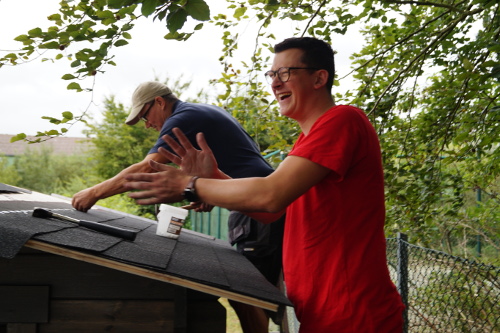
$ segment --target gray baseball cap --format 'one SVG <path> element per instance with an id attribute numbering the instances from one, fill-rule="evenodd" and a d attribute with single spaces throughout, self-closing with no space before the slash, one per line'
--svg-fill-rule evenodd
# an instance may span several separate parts
<path id="1" fill-rule="evenodd" d="M 143 107 L 146 103 L 151 102 L 158 96 L 163 96 L 173 93 L 166 85 L 156 81 L 150 81 L 142 83 L 137 87 L 132 96 L 132 109 L 128 117 L 125 122 L 128 125 L 132 125 L 136 124 L 139 120 L 139 114 Z"/>

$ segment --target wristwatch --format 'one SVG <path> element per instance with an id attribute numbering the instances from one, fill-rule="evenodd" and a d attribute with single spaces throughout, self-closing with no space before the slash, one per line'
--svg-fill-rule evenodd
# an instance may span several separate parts
<path id="1" fill-rule="evenodd" d="M 196 176 L 193 176 L 190 180 L 183 192 L 183 194 L 184 198 L 190 202 L 196 202 L 200 201 L 200 200 L 196 193 L 195 186 L 195 184 L 196 180 L 200 177 Z"/>

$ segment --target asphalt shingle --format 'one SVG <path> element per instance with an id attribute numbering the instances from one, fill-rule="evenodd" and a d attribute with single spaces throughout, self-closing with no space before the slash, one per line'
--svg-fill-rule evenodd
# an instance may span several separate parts
<path id="1" fill-rule="evenodd" d="M 237 252 L 225 241 L 187 230 L 183 230 L 177 240 L 156 235 L 156 222 L 106 209 L 93 208 L 87 214 L 73 209 L 68 201 L 61 199 L 0 184 L 0 257 L 12 259 L 29 239 L 34 240 L 112 260 L 163 274 L 177 277 L 222 290 L 247 296 L 277 305 L 291 305 L 287 298 L 267 281 L 249 261 Z M 87 220 L 138 231 L 135 241 L 129 241 L 87 229 L 71 222 L 62 221 L 52 218 L 38 218 L 31 216 L 34 207 L 42 207 L 62 215 L 68 216 L 81 220 Z"/>

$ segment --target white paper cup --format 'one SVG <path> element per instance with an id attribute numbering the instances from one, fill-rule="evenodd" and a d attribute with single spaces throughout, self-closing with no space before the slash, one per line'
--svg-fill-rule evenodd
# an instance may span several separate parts
<path id="1" fill-rule="evenodd" d="M 188 214 L 188 210 L 176 207 L 170 205 L 162 204 L 160 206 L 160 210 L 157 216 L 158 222 L 156 234 L 162 236 L 175 239 L 179 237 L 182 227 Z"/>

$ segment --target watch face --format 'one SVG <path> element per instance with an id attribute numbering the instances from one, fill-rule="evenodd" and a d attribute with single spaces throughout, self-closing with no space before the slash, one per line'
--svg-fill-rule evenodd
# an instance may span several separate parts
<path id="1" fill-rule="evenodd" d="M 193 191 L 192 189 L 185 189 L 183 194 L 186 199 L 191 202 L 195 202 L 199 200 L 198 199 L 196 195 Z"/>

